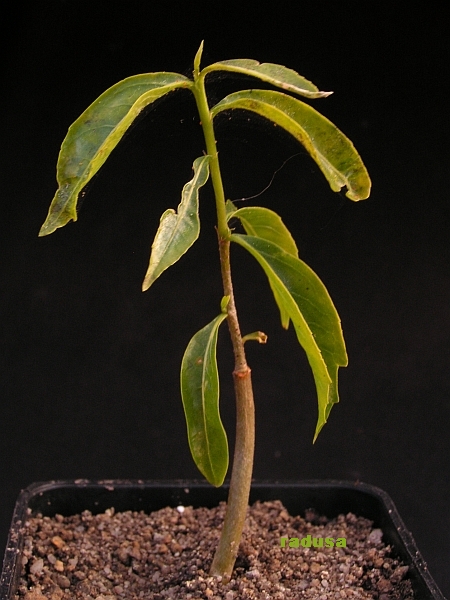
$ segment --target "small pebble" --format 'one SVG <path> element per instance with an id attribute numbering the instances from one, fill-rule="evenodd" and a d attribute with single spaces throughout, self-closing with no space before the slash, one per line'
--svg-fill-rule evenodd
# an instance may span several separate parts
<path id="1" fill-rule="evenodd" d="M 369 535 L 368 537 L 368 541 L 372 543 L 377 544 L 381 543 L 383 535 L 383 533 L 381 529 L 373 529 Z"/>
<path id="2" fill-rule="evenodd" d="M 39 574 L 42 572 L 44 566 L 44 562 L 42 558 L 38 558 L 40 559 L 35 560 L 31 566 L 30 569 L 30 573 L 34 575 Z"/>
<path id="3" fill-rule="evenodd" d="M 70 581 L 66 576 L 62 575 L 57 575 L 55 579 L 56 583 L 63 589 L 67 589 L 70 588 Z"/>
<path id="4" fill-rule="evenodd" d="M 64 570 L 64 565 L 62 561 L 60 560 L 56 560 L 54 564 L 54 566 L 55 570 L 59 572 L 63 572 Z"/>
<path id="5" fill-rule="evenodd" d="M 395 570 L 391 577 L 391 582 L 393 583 L 397 583 L 401 581 L 405 576 L 410 568 L 407 566 L 398 566 Z"/>
<path id="6" fill-rule="evenodd" d="M 51 541 L 53 545 L 59 549 L 63 547 L 65 543 L 61 537 L 59 536 L 54 536 Z"/>
<path id="7" fill-rule="evenodd" d="M 310 571 L 313 573 L 318 573 L 322 570 L 322 566 L 316 562 L 312 562 L 310 566 Z"/>

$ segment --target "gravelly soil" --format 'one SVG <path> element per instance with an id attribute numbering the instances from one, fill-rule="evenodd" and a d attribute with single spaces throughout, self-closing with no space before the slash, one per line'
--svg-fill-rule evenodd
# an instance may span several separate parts
<path id="1" fill-rule="evenodd" d="M 31 518 L 27 521 L 23 564 L 23 572 L 16 600 L 133 600 L 138 599 L 235 600 L 354 599 L 409 600 L 413 598 L 406 568 L 390 555 L 390 548 L 383 545 L 381 531 L 371 527 L 371 522 L 350 513 L 329 521 L 309 510 L 304 518 L 290 515 L 280 502 L 255 503 L 250 509 L 232 580 L 226 584 L 207 575 L 223 520 L 225 504 L 213 509 L 183 507 L 162 509 L 149 515 L 133 512 L 115 513 L 113 508 L 96 516 L 87 511 L 71 517 Z M 324 539 L 324 547 L 280 547 L 280 537 L 301 539 L 308 536 Z M 346 539 L 346 547 L 325 547 L 326 537 Z"/>

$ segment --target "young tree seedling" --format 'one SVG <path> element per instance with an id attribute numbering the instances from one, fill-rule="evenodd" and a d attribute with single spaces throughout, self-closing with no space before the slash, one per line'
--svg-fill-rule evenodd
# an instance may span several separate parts
<path id="1" fill-rule="evenodd" d="M 229 460 L 227 437 L 219 414 L 219 382 L 216 358 L 216 346 L 219 327 L 227 320 L 235 359 L 233 375 L 236 400 L 236 438 L 227 509 L 220 540 L 210 570 L 211 574 L 229 581 L 236 558 L 246 515 L 252 476 L 254 449 L 254 407 L 250 368 L 247 364 L 244 343 L 250 339 L 266 340 L 261 331 L 242 336 L 234 297 L 230 263 L 230 244 L 235 243 L 243 247 L 255 258 L 265 272 L 280 312 L 282 326 L 287 329 L 291 321 L 313 372 L 318 398 L 318 417 L 314 441 L 327 420 L 333 405 L 338 402 L 338 368 L 347 365 L 347 356 L 338 314 L 324 285 L 313 271 L 299 258 L 296 244 L 280 217 L 270 209 L 259 207 L 238 208 L 225 198 L 214 126 L 214 118 L 223 111 L 244 110 L 260 115 L 288 132 L 305 147 L 325 176 L 332 190 L 337 192 L 346 187 L 346 196 L 355 201 L 369 197 L 371 184 L 367 171 L 352 143 L 327 119 L 296 96 L 312 99 L 323 98 L 329 95 L 292 70 L 280 65 L 241 59 L 217 62 L 200 70 L 203 42 L 195 57 L 192 79 L 173 72 L 156 72 L 129 77 L 110 88 L 91 104 L 69 129 L 60 151 L 57 167 L 57 180 L 59 186 L 39 235 L 46 236 L 72 220 L 77 221 L 77 204 L 80 193 L 101 167 L 141 111 L 157 100 L 177 89 L 189 89 L 194 96 L 204 136 L 206 153 L 194 161 L 192 179 L 184 186 L 177 212 L 171 208 L 163 213 L 152 247 L 149 266 L 142 286 L 146 291 L 165 270 L 179 260 L 199 237 L 199 190 L 211 178 L 216 203 L 218 243 L 223 290 L 220 313 L 192 337 L 184 354 L 181 367 L 181 392 L 191 453 L 199 470 L 212 485 L 221 486 L 227 473 Z M 257 78 L 283 91 L 248 89 L 229 94 L 213 106 L 209 106 L 205 86 L 206 76 L 217 71 L 237 73 Z M 229 224 L 231 219 L 238 219 L 246 234 L 234 233 Z"/>

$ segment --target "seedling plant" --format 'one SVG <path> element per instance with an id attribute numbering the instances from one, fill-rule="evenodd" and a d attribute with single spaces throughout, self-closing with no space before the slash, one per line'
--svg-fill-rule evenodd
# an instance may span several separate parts
<path id="1" fill-rule="evenodd" d="M 214 118 L 225 111 L 245 110 L 262 116 L 289 133 L 305 147 L 326 178 L 332 190 L 337 192 L 346 187 L 346 196 L 355 201 L 368 198 L 371 185 L 367 171 L 352 143 L 327 119 L 296 96 L 312 99 L 323 98 L 329 95 L 292 70 L 279 65 L 243 59 L 221 61 L 200 69 L 203 42 L 195 57 L 192 78 L 173 72 L 156 72 L 129 77 L 108 89 L 84 111 L 69 129 L 60 151 L 57 167 L 57 180 L 59 186 L 39 235 L 48 235 L 77 217 L 77 204 L 80 193 L 99 170 L 141 111 L 159 99 L 177 89 L 188 89 L 194 96 L 205 140 L 205 153 L 193 162 L 193 177 L 183 188 L 181 201 L 176 211 L 170 208 L 163 213 L 152 245 L 149 266 L 143 282 L 143 291 L 147 290 L 164 271 L 179 260 L 198 238 L 200 230 L 199 211 L 199 190 L 211 178 L 216 203 L 218 246 L 223 289 L 219 314 L 192 337 L 183 356 L 181 367 L 181 392 L 191 453 L 199 470 L 212 485 L 221 486 L 228 470 L 229 457 L 227 438 L 219 413 L 219 383 L 216 353 L 218 329 L 227 320 L 235 361 L 233 375 L 236 400 L 236 427 L 235 446 L 226 515 L 217 549 L 210 570 L 210 574 L 229 580 L 236 559 L 247 510 L 253 465 L 255 430 L 251 371 L 246 360 L 244 343 L 252 338 L 264 343 L 266 337 L 261 331 L 242 335 L 233 290 L 230 262 L 230 247 L 232 243 L 243 247 L 255 258 L 265 273 L 279 309 L 282 326 L 287 329 L 291 321 L 299 343 L 305 351 L 315 380 L 318 402 L 318 417 L 314 441 L 327 420 L 333 405 L 338 402 L 338 368 L 347 365 L 347 357 L 339 316 L 325 287 L 316 274 L 299 258 L 296 244 L 280 217 L 268 208 L 252 206 L 238 208 L 225 196 L 214 127 Z M 205 88 L 206 76 L 219 71 L 246 75 L 270 84 L 281 91 L 249 89 L 231 93 L 210 108 Z M 234 232 L 236 222 L 241 224 L 245 233 Z"/>

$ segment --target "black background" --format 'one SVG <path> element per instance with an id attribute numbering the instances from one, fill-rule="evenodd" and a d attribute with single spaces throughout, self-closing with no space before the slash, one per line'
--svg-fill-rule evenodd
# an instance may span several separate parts
<path id="1" fill-rule="evenodd" d="M 258 194 L 280 168 L 268 190 L 249 202 L 279 211 L 297 241 L 301 256 L 323 279 L 341 315 L 351 365 L 341 372 L 340 401 L 314 447 L 311 442 L 316 418 L 313 379 L 292 331 L 284 332 L 263 273 L 240 248 L 232 248 L 236 295 L 244 332 L 262 329 L 270 336 L 267 347 L 248 343 L 248 359 L 253 371 L 257 413 L 257 437 L 254 477 L 274 479 L 342 478 L 375 484 L 390 493 L 444 594 L 450 595 L 449 443 L 450 405 L 450 268 L 448 236 L 448 47 L 444 19 L 433 2 L 411 5 L 340 2 L 278 2 L 267 9 L 256 3 L 78 2 L 68 0 L 17 6 L 4 22 L 1 160 L 0 321 L 0 527 L 1 553 L 17 492 L 33 481 L 68 478 L 181 478 L 198 476 L 188 451 L 178 384 L 179 361 L 191 336 L 217 314 L 221 295 L 210 186 L 201 193 L 202 236 L 195 246 L 145 294 L 139 290 L 161 212 L 178 204 L 182 187 L 191 177 L 191 164 L 204 147 L 192 100 L 187 92 L 173 94 L 138 122 L 95 179 L 80 209 L 78 222 L 45 238 L 36 238 L 55 190 L 55 166 L 60 145 L 69 125 L 107 87 L 132 74 L 164 70 L 189 74 L 200 40 L 205 39 L 203 64 L 229 58 L 250 58 L 287 65 L 334 95 L 313 104 L 353 139 L 374 181 L 371 199 L 356 204 L 331 191 L 317 167 L 301 147 L 265 123 L 239 115 L 219 121 L 217 134 L 227 197 L 237 199 Z M 233 439 L 232 360 L 225 327 L 219 340 L 223 420 Z M 247 79 L 210 79 L 212 101 L 229 91 L 253 85 Z"/>

